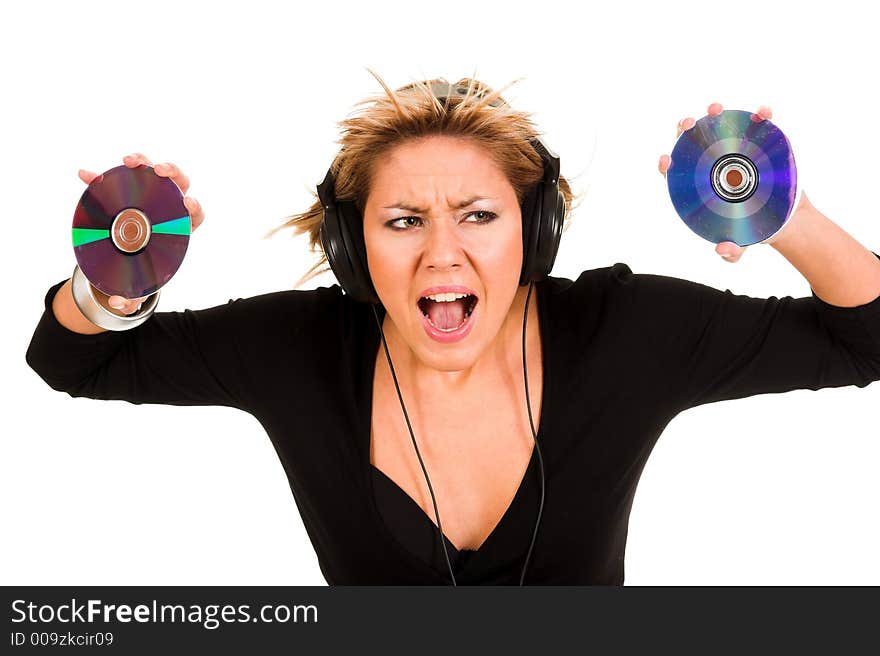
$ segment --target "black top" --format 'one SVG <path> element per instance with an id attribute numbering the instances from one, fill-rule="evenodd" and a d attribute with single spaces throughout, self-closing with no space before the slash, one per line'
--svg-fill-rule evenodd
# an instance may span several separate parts
<path id="1" fill-rule="evenodd" d="M 581 272 L 576 281 L 553 277 L 535 285 L 543 351 L 544 385 L 538 436 L 547 477 L 543 516 L 525 582 L 538 585 L 623 584 L 628 519 L 639 476 L 660 433 L 679 412 L 697 405 L 765 393 L 854 385 L 862 388 L 880 378 L 880 297 L 857 308 L 835 307 L 814 296 L 754 298 L 671 277 L 633 273 L 625 263 Z M 50 305 L 62 281 L 51 287 L 26 356 L 28 363 L 52 388 L 79 397 L 177 405 L 222 405 L 242 409 L 258 419 L 274 444 L 328 584 L 414 585 L 451 583 L 433 520 L 401 489 L 370 463 L 370 424 L 374 365 L 383 348 L 370 305 L 353 302 L 338 286 L 263 294 L 200 310 L 159 312 L 134 330 L 86 335 L 75 333 L 58 324 Z M 535 451 L 514 500 L 479 550 L 459 552 L 446 540 L 458 584 L 517 585 L 532 533 L 540 498 L 540 471 Z"/>

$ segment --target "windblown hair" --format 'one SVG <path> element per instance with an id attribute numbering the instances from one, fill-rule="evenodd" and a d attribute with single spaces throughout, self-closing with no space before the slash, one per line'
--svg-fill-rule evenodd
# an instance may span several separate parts
<path id="1" fill-rule="evenodd" d="M 532 114 L 515 110 L 499 95 L 518 80 L 509 83 L 497 91 L 472 78 L 462 78 L 454 85 L 467 88 L 465 96 L 454 95 L 441 102 L 431 92 L 431 83 L 449 84 L 444 78 L 414 82 L 392 92 L 376 72 L 369 70 L 386 92 L 358 102 L 355 107 L 368 105 L 365 109 L 337 123 L 342 128 L 341 147 L 330 166 L 336 181 L 336 198 L 353 201 L 363 216 L 376 162 L 399 144 L 433 135 L 443 135 L 467 139 L 483 147 L 506 175 L 521 205 L 528 190 L 543 177 L 543 161 L 529 142 L 539 134 L 531 120 Z M 297 283 L 295 287 L 322 273 L 330 270 L 323 250 L 319 234 L 324 210 L 314 190 L 314 202 L 306 211 L 285 217 L 282 223 L 269 231 L 264 239 L 285 228 L 292 228 L 294 236 L 308 232 L 311 253 L 320 253 L 319 259 Z M 564 197 L 566 206 L 564 228 L 568 226 L 574 195 L 567 180 L 560 175 L 559 188 Z M 489 105 L 497 99 L 503 101 L 498 107 Z"/>

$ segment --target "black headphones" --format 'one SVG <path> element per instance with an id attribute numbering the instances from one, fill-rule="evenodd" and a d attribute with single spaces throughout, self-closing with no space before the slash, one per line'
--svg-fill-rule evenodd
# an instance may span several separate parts
<path id="1" fill-rule="evenodd" d="M 528 414 L 541 474 L 541 494 L 538 515 L 520 577 L 520 586 L 523 584 L 540 523 L 545 498 L 545 481 L 543 459 L 531 412 L 526 363 L 526 323 L 533 282 L 541 281 L 549 275 L 556 257 L 561 236 L 565 206 L 564 197 L 558 187 L 560 167 L 559 157 L 550 151 L 538 136 L 530 141 L 543 160 L 543 178 L 525 195 L 522 205 L 523 262 L 519 286 L 530 285 L 525 303 L 522 336 L 523 371 Z M 433 501 L 439 540 L 442 546 L 453 585 L 457 584 L 443 536 L 442 526 L 432 486 L 414 436 L 376 307 L 380 302 L 369 276 L 361 216 L 353 201 L 339 201 L 335 195 L 335 180 L 331 168 L 317 189 L 324 212 L 320 230 L 321 243 L 331 268 L 343 290 L 355 300 L 371 303 L 373 312 L 404 416 Z M 445 100 L 453 93 L 464 95 L 468 92 L 466 87 L 431 83 L 431 91 L 438 100 Z M 503 103 L 497 99 L 488 104 L 496 107 Z"/>
<path id="2" fill-rule="evenodd" d="M 540 137 L 534 137 L 530 142 L 543 160 L 543 178 L 528 191 L 521 205 L 523 246 L 523 263 L 519 282 L 520 286 L 545 279 L 552 269 L 558 251 L 565 209 L 564 198 L 558 187 L 560 168 L 559 157 L 546 146 Z M 336 180 L 329 169 L 323 181 L 316 187 L 324 212 L 320 233 L 322 246 L 332 271 L 343 290 L 355 300 L 376 304 L 380 302 L 370 279 L 362 228 L 363 218 L 352 200 L 337 200 L 335 193 Z M 467 87 L 433 83 L 430 90 L 441 102 L 453 94 L 466 95 Z M 489 104 L 494 107 L 503 103 L 497 99 Z"/>

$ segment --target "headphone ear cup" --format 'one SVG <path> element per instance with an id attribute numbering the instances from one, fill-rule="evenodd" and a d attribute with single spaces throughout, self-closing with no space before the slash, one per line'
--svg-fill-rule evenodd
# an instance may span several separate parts
<path id="1" fill-rule="evenodd" d="M 325 206 L 319 233 L 322 247 L 331 269 L 340 285 L 346 293 L 351 293 L 346 281 L 350 276 L 350 272 L 341 236 L 339 234 L 338 219 L 335 208 Z"/>
<path id="2" fill-rule="evenodd" d="M 523 260 L 519 285 L 526 285 L 534 279 L 535 273 L 536 250 L 538 242 L 538 232 L 540 220 L 540 208 L 539 204 L 540 196 L 538 192 L 540 183 L 530 189 L 526 195 L 521 206 L 523 247 Z"/>
<path id="3" fill-rule="evenodd" d="M 365 245 L 363 237 L 363 222 L 360 213 L 352 201 L 337 201 L 337 207 L 339 214 L 338 228 L 343 250 L 346 255 L 346 289 L 355 301 L 370 303 L 380 303 L 369 274 Z"/>
<path id="4" fill-rule="evenodd" d="M 546 184 L 538 233 L 538 243 L 536 249 L 535 271 L 539 279 L 545 279 L 551 272 L 557 255 L 562 233 L 565 207 L 564 197 L 555 184 Z"/>
<path id="5" fill-rule="evenodd" d="M 339 202 L 335 207 L 325 208 L 319 233 L 322 246 L 332 271 L 343 290 L 356 301 L 369 302 L 378 302 L 372 300 L 376 296 L 368 277 L 366 285 L 364 283 L 364 273 L 366 269 L 366 262 L 358 255 L 365 252 L 357 249 L 357 239 L 352 236 L 347 228 L 351 219 L 350 209 L 346 207 L 347 203 Z M 354 217 L 358 222 L 354 224 L 360 226 L 359 216 Z"/>
<path id="6" fill-rule="evenodd" d="M 525 285 L 532 281 L 540 281 L 549 276 L 556 258 L 561 237 L 565 206 L 564 196 L 558 189 L 558 185 L 540 181 L 528 195 L 523 212 L 529 203 L 534 206 L 529 220 L 524 226 L 524 235 L 528 231 L 529 241 L 524 243 L 524 257 L 523 270 L 521 274 L 520 285 Z"/>

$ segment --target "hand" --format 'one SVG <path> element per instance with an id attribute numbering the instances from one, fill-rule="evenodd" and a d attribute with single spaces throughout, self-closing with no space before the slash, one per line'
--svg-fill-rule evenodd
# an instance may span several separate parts
<path id="1" fill-rule="evenodd" d="M 726 241 L 717 244 L 715 250 L 722 258 L 731 263 L 737 262 L 748 247 L 742 247 L 734 242 Z M 751 117 L 752 121 L 757 122 L 772 118 L 772 110 L 767 106 L 762 106 Z M 677 139 L 683 131 L 694 127 L 696 120 L 690 116 L 680 120 L 677 127 Z M 665 153 L 659 158 L 658 169 L 664 177 L 671 163 L 671 157 Z M 707 113 L 712 116 L 720 114 L 723 110 L 721 103 L 711 103 L 708 108 Z"/>
<path id="2" fill-rule="evenodd" d="M 116 295 L 108 296 L 92 285 L 92 289 L 96 299 L 113 312 L 124 316 L 134 313 L 140 308 L 142 303 L 148 296 L 131 299 Z M 189 178 L 175 165 L 171 163 L 162 163 L 154 166 L 154 170 L 157 175 L 170 178 L 180 189 L 185 195 L 190 185 Z M 191 217 L 191 230 L 193 233 L 204 220 L 204 212 L 197 200 L 189 196 L 184 195 L 183 202 Z M 141 153 L 134 153 L 123 158 L 123 163 L 131 169 L 141 165 L 153 166 L 149 159 Z M 78 175 L 81 180 L 88 185 L 100 174 L 83 169 L 79 169 Z"/>

